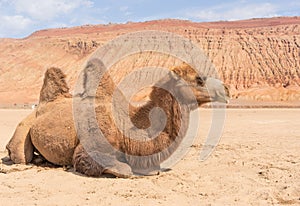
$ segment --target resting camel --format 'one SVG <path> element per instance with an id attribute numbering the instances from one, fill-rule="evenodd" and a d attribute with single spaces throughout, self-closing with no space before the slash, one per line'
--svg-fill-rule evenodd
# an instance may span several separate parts
<path id="1" fill-rule="evenodd" d="M 59 68 L 51 68 L 46 71 L 43 86 L 40 93 L 40 98 L 38 107 L 18 125 L 14 134 L 6 147 L 13 163 L 30 163 L 36 151 L 48 161 L 56 165 L 73 165 L 76 171 L 89 176 L 100 176 L 104 173 L 114 175 L 118 177 L 128 177 L 134 174 L 148 175 L 160 170 L 160 164 L 170 157 L 180 144 L 186 132 L 188 124 L 188 115 L 187 111 L 196 109 L 202 104 L 215 101 L 226 102 L 229 97 L 229 92 L 222 82 L 216 79 L 200 77 L 190 66 L 180 66 L 172 68 L 169 73 L 153 86 L 147 103 L 138 107 L 129 104 L 129 117 L 136 130 L 145 130 L 149 134 L 139 139 L 131 138 L 122 133 L 113 120 L 114 118 L 111 108 L 113 95 L 117 93 L 117 104 L 124 104 L 124 108 L 128 105 L 128 101 L 114 84 L 109 75 L 104 75 L 95 94 L 91 94 L 89 86 L 91 82 L 95 81 L 88 73 L 95 70 L 99 73 L 104 74 L 103 66 L 99 60 L 93 59 L 86 64 L 82 78 L 82 92 L 73 97 L 69 92 L 69 88 L 66 83 L 65 76 Z M 72 103 L 75 98 L 83 102 L 92 99 L 95 103 L 95 112 L 98 125 L 113 150 L 106 148 L 107 144 L 97 138 L 91 139 L 85 137 L 91 136 L 91 130 L 83 130 L 79 136 L 77 132 L 78 127 L 84 127 L 80 121 L 74 124 Z M 159 107 L 165 114 L 165 123 L 159 120 L 151 121 L 153 109 Z M 207 83 L 213 85 L 209 92 L 206 87 Z M 184 80 L 189 86 L 184 85 L 180 79 Z M 82 113 L 82 118 L 88 118 Z M 165 128 L 158 128 L 163 124 Z"/>

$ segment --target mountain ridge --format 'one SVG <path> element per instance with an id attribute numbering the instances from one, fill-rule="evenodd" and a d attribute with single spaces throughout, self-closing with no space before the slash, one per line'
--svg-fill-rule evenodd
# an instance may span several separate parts
<path id="1" fill-rule="evenodd" d="M 47 36 L 51 35 L 51 31 L 57 32 L 59 36 L 62 35 L 65 30 L 67 34 L 72 33 L 72 30 L 76 30 L 84 32 L 86 30 L 87 33 L 91 33 L 95 32 L 95 30 L 99 29 L 99 31 L 107 31 L 117 29 L 123 29 L 129 26 L 140 25 L 155 24 L 160 23 L 163 25 L 165 24 L 175 26 L 184 24 L 188 26 L 195 26 L 201 28 L 221 29 L 222 28 L 231 29 L 252 28 L 273 26 L 286 25 L 291 24 L 300 23 L 300 17 L 294 16 L 296 17 L 284 17 L 262 18 L 255 18 L 246 20 L 230 21 L 225 21 L 203 22 L 194 22 L 189 20 L 171 19 L 164 19 L 141 22 L 116 23 L 93 25 L 86 25 L 70 27 L 49 29 L 45 29 L 37 31 L 25 38 L 39 36 Z M 61 31 L 61 34 L 58 33 Z"/>

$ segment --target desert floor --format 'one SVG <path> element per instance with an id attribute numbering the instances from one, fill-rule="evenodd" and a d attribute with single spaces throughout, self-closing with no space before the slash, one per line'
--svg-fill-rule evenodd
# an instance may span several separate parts
<path id="1" fill-rule="evenodd" d="M 18 165 L 0 165 L 0 205 L 7 205 L 144 205 L 186 205 L 190 206 L 199 205 L 300 205 L 300 109 L 226 109 L 226 120 L 222 137 L 218 145 L 210 157 L 205 161 L 199 161 L 199 155 L 206 136 L 209 130 L 211 122 L 211 109 L 200 109 L 200 116 L 201 123 L 199 136 L 189 150 L 188 154 L 169 171 L 156 176 L 144 177 L 137 177 L 126 179 L 105 177 L 101 178 L 90 178 L 74 173 L 70 168 L 67 172 L 62 168 L 45 168 L 30 165 L 26 166 Z M 27 110 L 0 110 L 0 154 L 1 158 L 6 156 L 5 145 L 9 140 L 18 122 L 31 111 Z"/>

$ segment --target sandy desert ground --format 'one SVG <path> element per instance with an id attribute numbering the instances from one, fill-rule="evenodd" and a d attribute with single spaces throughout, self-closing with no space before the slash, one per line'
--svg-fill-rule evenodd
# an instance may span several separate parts
<path id="1" fill-rule="evenodd" d="M 105 177 L 101 178 L 90 178 L 74 173 L 70 168 L 67 172 L 62 168 L 46 168 L 29 165 L 27 166 L 15 165 L 10 166 L 0 163 L 0 205 L 132 205 L 136 206 L 141 205 L 145 206 L 150 205 L 234 205 L 300 205 L 300 109 L 227 109 L 226 114 L 226 121 L 222 137 L 217 147 L 213 153 L 206 161 L 200 162 L 199 157 L 202 145 L 210 127 L 211 113 L 210 109 L 200 109 L 201 120 L 200 133 L 185 158 L 173 167 L 171 171 L 165 172 L 157 176 L 143 177 L 137 177 L 128 179 L 112 178 Z M 6 156 L 5 147 L 19 121 L 31 111 L 29 110 L 0 110 L 0 154 L 1 158 Z"/>

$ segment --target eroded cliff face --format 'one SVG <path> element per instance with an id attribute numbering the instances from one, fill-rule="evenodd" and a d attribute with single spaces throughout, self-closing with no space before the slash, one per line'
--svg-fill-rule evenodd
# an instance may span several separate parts
<path id="1" fill-rule="evenodd" d="M 72 88 L 84 63 L 97 48 L 120 35 L 141 30 L 159 30 L 173 32 L 188 38 L 200 47 L 213 63 L 223 81 L 228 84 L 233 98 L 241 101 L 286 102 L 300 101 L 300 17 L 285 18 L 257 19 L 233 22 L 197 23 L 187 21 L 173 20 L 164 20 L 135 23 L 87 26 L 39 31 L 24 39 L 0 39 L 0 104 L 28 103 L 37 102 L 40 88 L 41 88 L 44 71 L 51 66 L 62 68 L 68 76 L 67 80 Z M 115 66 L 115 78 L 119 80 L 129 71 L 140 66 L 163 66 L 167 67 L 181 63 L 179 59 L 166 55 L 159 55 L 151 53 L 133 56 Z"/>
<path id="2" fill-rule="evenodd" d="M 209 57 L 216 66 L 223 81 L 230 85 L 230 89 L 234 98 L 252 100 L 285 101 L 300 100 L 299 92 L 300 74 L 300 25 L 285 25 L 283 26 L 269 27 L 250 29 L 244 29 L 222 30 L 222 34 L 216 34 L 216 30 L 208 30 L 206 35 L 202 35 L 197 38 L 197 35 L 191 36 L 192 40 L 194 37 L 204 49 Z"/>

